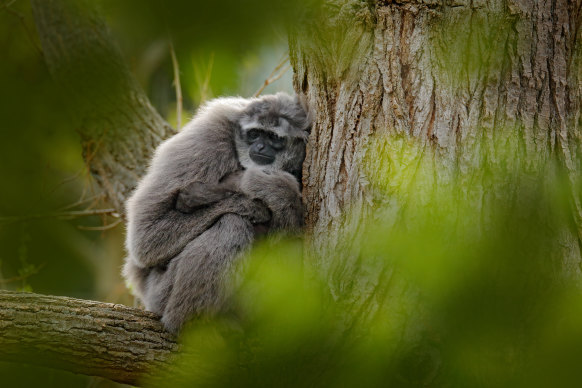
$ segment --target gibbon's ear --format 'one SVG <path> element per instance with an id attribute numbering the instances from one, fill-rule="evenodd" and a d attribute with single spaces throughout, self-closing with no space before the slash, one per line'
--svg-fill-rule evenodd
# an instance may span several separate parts
<path id="1" fill-rule="evenodd" d="M 301 94 L 302 95 L 297 95 L 295 96 L 296 100 L 296 102 L 306 114 L 306 126 L 303 130 L 309 134 L 311 133 L 312 124 L 315 118 L 314 115 L 315 110 L 310 108 L 305 95 Z"/>
<path id="2" fill-rule="evenodd" d="M 244 139 L 244 136 L 242 128 L 241 121 L 243 118 L 243 112 L 239 112 L 239 113 L 231 116 L 229 122 L 232 132 L 235 135 L 234 138 Z M 236 151 L 236 146 L 235 149 Z"/>

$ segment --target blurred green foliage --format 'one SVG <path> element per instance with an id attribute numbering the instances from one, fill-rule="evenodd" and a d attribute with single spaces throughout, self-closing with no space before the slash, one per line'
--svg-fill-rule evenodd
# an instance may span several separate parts
<path id="1" fill-rule="evenodd" d="M 476 81 L 480 78 L 490 74 L 492 69 L 500 73 L 507 56 L 507 52 L 514 43 L 516 35 L 513 29 L 516 19 L 505 12 L 475 12 L 466 6 L 458 8 L 445 9 L 445 17 L 440 18 L 431 29 L 431 49 L 434 54 L 435 68 L 438 72 L 439 79 L 446 82 L 452 86 L 467 83 L 472 87 L 476 86 Z"/>
<path id="2" fill-rule="evenodd" d="M 73 250 L 68 239 L 92 239 L 97 236 L 84 236 L 68 223 L 52 220 L 29 221 L 5 219 L 11 217 L 37 215 L 50 212 L 75 201 L 80 197 L 84 186 L 83 177 L 83 163 L 80 155 L 78 138 L 62 108 L 64 99 L 50 79 L 39 52 L 28 5 L 21 2 L 14 5 L 13 13 L 0 8 L 0 82 L 2 89 L 0 104 L 2 119 L 0 126 L 0 174 L 2 185 L 0 192 L 0 258 L 2 262 L 1 271 L 5 279 L 20 278 L 24 280 L 1 284 L 7 287 L 32 289 L 41 292 L 89 297 L 94 286 L 89 267 L 81 252 Z M 43 269 L 33 276 L 31 269 L 42 265 Z M 80 177 L 75 183 L 69 179 L 76 176 Z"/>
<path id="3" fill-rule="evenodd" d="M 73 102 L 51 78 L 44 61 L 29 2 L 24 0 L 0 0 L 0 160 L 0 288 L 20 290 L 129 304 L 133 303 L 120 276 L 123 254 L 123 223 L 110 230 L 86 230 L 114 223 L 116 219 L 108 216 L 64 217 L 63 212 L 109 207 L 97 194 L 81 155 L 80 138 L 76 131 L 78 122 L 68 109 Z M 221 95 L 253 95 L 286 53 L 286 37 L 282 23 L 295 12 L 300 11 L 295 3 L 256 1 L 245 4 L 239 2 L 135 1 L 116 2 L 103 0 L 93 3 L 98 5 L 132 71 L 160 113 L 174 125 L 176 121 L 176 96 L 173 84 L 174 75 L 169 46 L 172 41 L 178 58 L 184 101 L 183 124 L 189 119 L 197 106 L 207 99 Z M 108 385 L 99 380 L 46 369 L 1 363 L 2 386 L 57 386 Z M 267 88 L 264 93 L 280 90 L 292 91 L 289 70 L 282 79 Z"/>
<path id="4" fill-rule="evenodd" d="M 582 358 L 582 302 L 579 291 L 579 282 L 565 263 L 563 230 L 575 231 L 569 217 L 568 184 L 559 174 L 542 176 L 532 183 L 530 174 L 516 169 L 514 184 L 516 202 L 511 205 L 484 209 L 456 195 L 463 188 L 453 183 L 431 199 L 430 206 L 409 207 L 402 214 L 396 227 L 377 208 L 374 218 L 359 226 L 364 230 L 353 243 L 353 252 L 334 252 L 337 267 L 349 256 L 358 256 L 358 264 L 351 274 L 344 272 L 340 292 L 330 295 L 329 277 L 308 264 L 318 257 L 303 258 L 304 247 L 296 241 L 264 241 L 251 252 L 243 282 L 236 293 L 237 314 L 210 321 L 196 322 L 183 335 L 185 353 L 176 365 L 184 374 L 175 384 L 179 386 L 394 386 L 525 387 L 576 386 L 582 376 L 577 364 Z M 483 223 L 482 211 L 490 212 L 489 222 Z M 410 193 L 409 203 L 418 203 L 414 193 Z M 367 283 L 361 279 L 371 273 Z"/>
<path id="5" fill-rule="evenodd" d="M 169 88 L 173 80 L 173 72 L 169 52 L 169 41 L 173 42 L 180 67 L 186 117 L 190 116 L 196 106 L 210 98 L 226 95 L 252 96 L 259 88 L 287 51 L 286 27 L 319 0 L 303 0 L 295 2 L 255 0 L 242 2 L 231 0 L 218 2 L 177 0 L 169 1 L 148 0 L 144 1 L 131 0 L 122 2 L 107 0 L 100 0 L 101 7 L 109 18 L 110 26 L 119 38 L 122 49 L 134 71 L 148 92 L 154 105 L 173 125 L 175 118 L 175 101 L 173 89 Z M 268 87 L 263 93 L 271 93 L 282 90 L 292 93 L 290 70 L 282 80 Z"/>
<path id="6" fill-rule="evenodd" d="M 42 58 L 28 2 L 18 1 L 5 9 L 3 0 L 0 9 L 0 152 L 0 288 L 32 291 L 43 293 L 97 299 L 98 289 L 95 266 L 101 257 L 110 254 L 119 260 L 120 249 L 108 249 L 100 232 L 81 232 L 75 225 L 98 226 L 102 221 L 95 217 L 76 221 L 75 224 L 52 217 L 30 219 L 30 216 L 46 215 L 77 201 L 87 187 L 87 177 L 81 155 L 78 135 L 64 108 L 66 99 L 51 80 Z M 87 384 L 89 378 L 64 372 L 0 362 L 1 385 L 7 387 L 44 386 L 81 386 Z"/>
<path id="7" fill-rule="evenodd" d="M 582 358 L 582 306 L 579 290 L 579 247 L 570 245 L 575 231 L 568 200 L 571 193 L 560 169 L 553 165 L 523 168 L 512 144 L 507 155 L 496 155 L 499 169 L 477 169 L 458 179 L 443 180 L 436 157 L 402 139 L 385 139 L 374 155 L 384 175 L 371 184 L 385 196 L 405 198 L 409 205 L 395 219 L 388 209 L 374 209 L 375 218 L 358 225 L 360 230 L 349 251 L 333 253 L 331 274 L 347 255 L 356 259 L 353 273 L 342 272 L 341 286 L 330 291 L 329 276 L 310 264 L 318 257 L 303 258 L 305 247 L 298 241 L 262 241 L 250 255 L 235 301 L 236 314 L 193 323 L 183 336 L 185 352 L 174 366 L 182 373 L 180 381 L 173 381 L 175 371 L 150 384 L 168 386 L 473 386 L 517 387 L 578 386 L 581 379 L 578 367 Z M 77 226 L 98 226 L 109 221 L 93 216 L 71 222 L 49 217 L 31 219 L 30 215 L 47 215 L 84 199 L 76 208 L 91 205 L 91 185 L 82 159 L 74 122 L 66 112 L 67 98 L 51 80 L 43 63 L 28 2 L 18 1 L 0 4 L 0 107 L 2 114 L 0 132 L 0 287 L 129 303 L 119 273 L 123 253 L 121 227 L 106 232 L 78 230 Z M 286 53 L 284 25 L 309 9 L 310 2 L 224 1 L 99 1 L 101 7 L 135 75 L 163 116 L 174 122 L 176 102 L 169 42 L 173 42 L 180 66 L 186 119 L 190 111 L 208 98 L 226 94 L 252 95 Z M 511 23 L 501 17 L 471 21 L 472 14 L 459 13 L 459 20 L 435 27 L 436 54 L 446 77 L 478 75 L 482 63 L 499 64 L 497 52 Z M 0 363 L 0 371 L 7 386 L 62 386 L 87 384 L 87 378 L 60 372 Z M 335 75 L 341 75 L 355 54 L 351 48 L 361 40 L 342 42 L 342 26 L 319 38 Z M 266 92 L 291 88 L 290 74 Z M 364 1 L 347 16 L 366 14 L 370 3 Z M 361 39 L 369 39 L 369 19 L 361 23 Z M 471 185 L 498 188 L 485 197 Z M 475 55 L 476 48 L 491 55 L 488 61 Z M 474 28 L 470 35 L 461 32 L 471 22 Z"/>

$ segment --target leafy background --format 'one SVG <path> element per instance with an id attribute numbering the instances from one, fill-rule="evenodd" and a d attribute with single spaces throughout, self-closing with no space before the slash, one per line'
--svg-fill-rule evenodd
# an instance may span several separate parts
<path id="1" fill-rule="evenodd" d="M 1 118 L 0 130 L 0 288 L 91 299 L 133 305 L 120 274 L 123 257 L 124 228 L 122 223 L 106 230 L 86 230 L 111 225 L 117 219 L 107 216 L 72 217 L 69 212 L 108 208 L 95 191 L 81 155 L 80 141 L 71 112 L 67 111 L 67 99 L 52 80 L 44 63 L 29 3 L 9 0 L 0 2 L 0 110 Z M 224 95 L 252 96 L 259 89 L 272 72 L 287 56 L 286 34 L 283 26 L 286 19 L 296 8 L 275 2 L 253 1 L 243 5 L 235 1 L 210 2 L 194 1 L 123 1 L 102 0 L 98 5 L 132 71 L 156 108 L 174 127 L 177 123 L 173 65 L 171 55 L 171 41 L 179 64 L 183 101 L 182 125 L 190 118 L 201 103 L 211 98 Z M 94 379 L 51 370 L 0 363 L 0 372 L 8 386 L 33 386 L 41 382 L 45 386 L 96 384 Z M 291 70 L 287 68 L 281 78 L 265 89 L 263 94 L 282 90 L 292 93 Z"/>
<path id="2" fill-rule="evenodd" d="M 504 169 L 484 173 L 491 182 L 505 181 L 519 193 L 514 203 L 496 202 L 482 209 L 459 201 L 456 193 L 471 187 L 454 185 L 416 198 L 404 188 L 408 172 L 406 162 L 420 152 L 413 147 L 399 155 L 379 149 L 371 154 L 387 172 L 378 182 L 369 182 L 387 195 L 409 195 L 409 203 L 422 204 L 405 210 L 395 231 L 390 216 L 378 210 L 374 221 L 362 226 L 362 241 L 355 242 L 353 256 L 362 264 L 361 272 L 378 276 L 383 293 L 368 295 L 375 314 L 363 317 L 350 299 L 362 273 L 340 279 L 340 293 L 330 296 L 329 279 L 303 262 L 301 242 L 265 241 L 257 247 L 237 297 L 245 312 L 237 321 L 226 318 L 194 323 L 183 337 L 193 353 L 179 361 L 189 386 L 387 386 L 577 386 L 582 377 L 578 369 L 582 358 L 582 307 L 578 279 L 560 275 L 560 232 L 574 227 L 568 198 L 571 193 L 559 167 L 549 163 L 532 178 L 513 151 L 498 156 Z M 40 53 L 29 4 L 23 1 L 3 0 L 0 4 L 0 137 L 0 287 L 128 304 L 133 302 L 119 274 L 124 252 L 122 223 L 106 230 L 90 230 L 117 222 L 113 216 L 71 217 L 70 211 L 108 207 L 95 193 L 81 155 L 79 139 L 65 97 L 49 76 Z M 253 95 L 286 55 L 285 27 L 307 9 L 310 2 L 208 1 L 100 0 L 99 5 L 131 69 L 157 109 L 174 126 L 178 123 L 170 40 L 175 48 L 184 96 L 184 122 L 204 100 L 221 95 Z M 112 382 L 45 369 L 0 362 L 1 382 L 7 386 L 114 386 Z M 439 51 L 448 76 L 478 69 L 480 60 L 471 57 L 470 50 Z M 280 90 L 292 91 L 290 70 L 264 93 Z M 452 39 L 458 47 L 465 47 L 463 37 L 454 34 L 454 26 L 441 26 L 443 39 Z M 430 179 L 435 165 L 427 162 L 420 174 Z M 433 187 L 420 179 L 415 187 Z M 403 139 L 387 139 L 388 145 Z M 164 376 L 167 385 L 173 376 Z M 488 227 L 482 228 L 485 215 Z"/>

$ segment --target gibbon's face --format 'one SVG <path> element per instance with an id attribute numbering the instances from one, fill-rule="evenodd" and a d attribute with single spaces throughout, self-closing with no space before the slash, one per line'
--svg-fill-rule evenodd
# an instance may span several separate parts
<path id="1" fill-rule="evenodd" d="M 278 153 L 284 151 L 287 145 L 287 137 L 282 137 L 272 132 L 257 128 L 251 128 L 245 132 L 245 141 L 249 147 L 249 156 L 252 161 L 259 165 L 269 165 L 275 162 Z"/>
<path id="2" fill-rule="evenodd" d="M 303 161 L 305 157 L 308 124 L 305 112 L 295 100 L 289 96 L 281 94 L 270 96 L 265 96 L 250 103 L 242 113 L 236 126 L 235 141 L 238 160 L 243 168 L 259 167 L 270 170 L 286 171 L 294 175 L 300 182 Z"/>
<path id="3" fill-rule="evenodd" d="M 301 176 L 302 164 L 305 157 L 305 141 L 301 138 L 296 138 L 289 136 L 279 128 L 261 128 L 257 126 L 251 126 L 240 131 L 236 138 L 237 152 L 241 165 L 245 168 L 249 168 L 254 166 L 263 167 L 269 169 L 286 171 L 294 175 L 301 181 Z"/>

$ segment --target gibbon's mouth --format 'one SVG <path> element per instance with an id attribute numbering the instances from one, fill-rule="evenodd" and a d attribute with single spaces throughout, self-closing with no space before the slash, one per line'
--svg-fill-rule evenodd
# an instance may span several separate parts
<path id="1" fill-rule="evenodd" d="M 267 165 L 273 163 L 275 159 L 275 157 L 263 155 L 258 153 L 254 153 L 253 152 L 249 153 L 250 158 L 256 163 L 260 165 Z"/>

